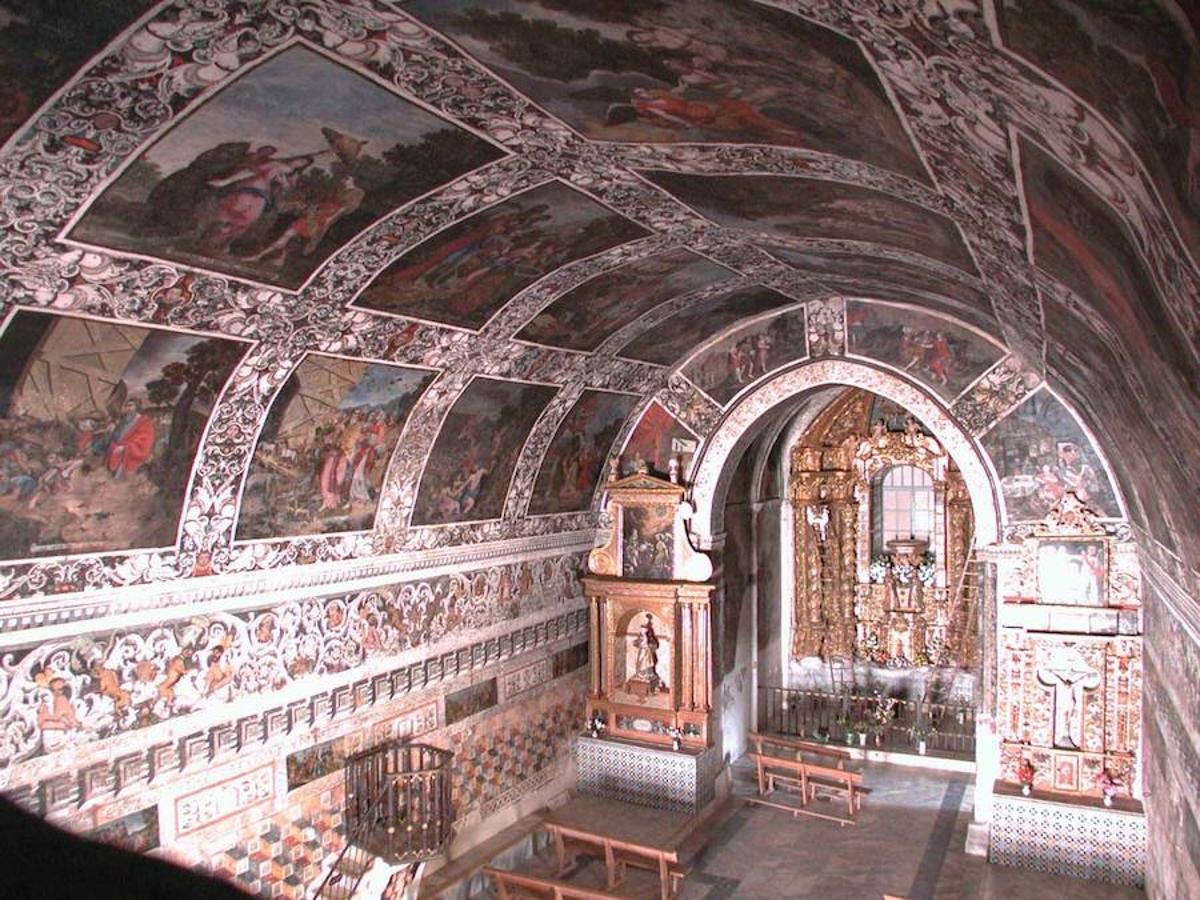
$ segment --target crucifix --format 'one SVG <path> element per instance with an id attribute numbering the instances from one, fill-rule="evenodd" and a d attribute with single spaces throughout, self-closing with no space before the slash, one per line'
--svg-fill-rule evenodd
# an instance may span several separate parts
<path id="1" fill-rule="evenodd" d="M 1084 691 L 1096 688 L 1100 682 L 1100 672 L 1090 667 L 1075 648 L 1068 648 L 1054 654 L 1047 665 L 1036 672 L 1040 683 L 1054 689 L 1053 710 L 1053 747 L 1078 750 L 1083 748 L 1082 700 Z"/>

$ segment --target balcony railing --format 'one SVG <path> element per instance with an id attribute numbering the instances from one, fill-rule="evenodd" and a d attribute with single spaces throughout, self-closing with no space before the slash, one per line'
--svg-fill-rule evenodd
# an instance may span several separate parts
<path id="1" fill-rule="evenodd" d="M 857 743 L 856 733 L 864 730 L 869 732 L 868 745 L 896 751 L 914 752 L 918 740 L 924 739 L 929 754 L 972 759 L 975 753 L 975 709 L 970 704 L 951 704 L 864 695 L 761 686 L 759 690 L 759 730 L 844 744 L 850 734 L 852 743 Z"/>

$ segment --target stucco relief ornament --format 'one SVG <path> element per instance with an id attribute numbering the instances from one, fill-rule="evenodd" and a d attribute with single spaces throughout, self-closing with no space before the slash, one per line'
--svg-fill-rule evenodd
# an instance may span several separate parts
<path id="1" fill-rule="evenodd" d="M 822 356 L 843 355 L 845 351 L 845 312 L 844 301 L 839 297 L 808 304 L 808 336 L 810 355 L 814 357 Z"/>

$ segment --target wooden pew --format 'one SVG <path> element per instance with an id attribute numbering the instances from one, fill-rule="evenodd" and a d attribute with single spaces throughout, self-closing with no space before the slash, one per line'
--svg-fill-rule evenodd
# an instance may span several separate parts
<path id="1" fill-rule="evenodd" d="M 814 800 L 819 792 L 839 795 L 845 798 L 849 816 L 853 817 L 860 810 L 862 796 L 870 791 L 863 785 L 861 773 L 845 769 L 844 751 L 825 752 L 824 757 L 837 756 L 837 767 L 818 764 L 804 760 L 802 754 L 809 742 L 795 741 L 767 735 L 751 735 L 757 749 L 748 754 L 755 764 L 760 798 L 765 798 L 779 787 L 799 795 L 802 808 Z M 852 824 L 851 819 L 844 819 L 761 799 L 752 801 L 798 814 L 802 813 L 836 821 L 840 824 Z M 798 759 L 762 752 L 768 746 L 780 747 L 793 752 L 800 751 Z M 811 745 L 824 751 L 834 750 L 823 745 Z"/>
<path id="2" fill-rule="evenodd" d="M 495 884 L 498 897 L 502 900 L 563 900 L 606 900 L 622 896 L 608 891 L 582 887 L 566 882 L 540 876 L 485 866 L 482 871 L 491 878 Z"/>
<path id="3" fill-rule="evenodd" d="M 849 751 L 821 743 L 777 735 L 752 732 L 748 737 L 755 747 L 755 752 L 762 754 L 767 752 L 766 747 L 775 747 L 798 754 L 814 755 L 832 760 L 832 765 L 837 768 L 845 768 L 847 762 L 853 758 Z"/>
<path id="4" fill-rule="evenodd" d="M 545 821 L 542 826 L 551 833 L 556 851 L 560 876 L 570 869 L 576 854 L 580 852 L 604 859 L 607 872 L 607 888 L 613 890 L 624 877 L 625 866 L 630 865 L 659 873 L 662 900 L 668 900 L 676 892 L 679 883 L 686 875 L 686 871 L 680 868 L 677 851 L 645 845 L 576 827 L 570 827 L 551 821 Z"/>

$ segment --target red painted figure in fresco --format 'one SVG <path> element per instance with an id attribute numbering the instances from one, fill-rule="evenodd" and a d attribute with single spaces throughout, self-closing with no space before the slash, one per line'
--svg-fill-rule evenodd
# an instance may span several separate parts
<path id="1" fill-rule="evenodd" d="M 140 402 L 131 398 L 124 403 L 122 419 L 115 426 L 111 436 L 106 456 L 106 464 L 109 472 L 118 478 L 135 471 L 149 458 L 153 450 L 155 441 L 155 427 L 152 419 L 141 411 Z"/>

